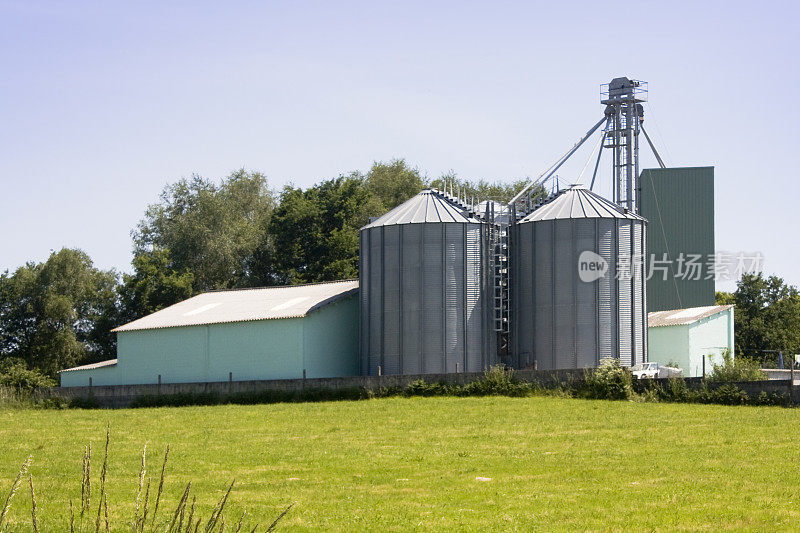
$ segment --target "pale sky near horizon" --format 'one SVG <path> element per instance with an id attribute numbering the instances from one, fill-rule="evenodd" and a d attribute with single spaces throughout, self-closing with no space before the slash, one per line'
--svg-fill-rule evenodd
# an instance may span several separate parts
<path id="1" fill-rule="evenodd" d="M 37 2 L 0 0 L 0 271 L 45 258 L 63 246 L 83 248 L 99 267 L 130 271 L 132 229 L 166 184 L 194 173 L 216 180 L 241 167 L 264 172 L 276 190 L 290 182 L 303 187 L 354 170 L 366 171 L 373 161 L 404 158 L 432 179 L 449 170 L 470 179 L 509 180 L 538 175 L 601 117 L 600 84 L 622 74 L 650 82 L 645 124 L 669 166 L 716 166 L 716 250 L 763 253 L 765 270 L 800 286 L 800 249 L 792 229 L 797 218 L 798 113 L 800 8 L 794 2 L 636 2 L 624 11 L 600 2 Z M 575 181 L 588 156 L 589 146 L 558 174 L 564 182 Z M 607 184 L 611 169 L 604 164 L 602 178 Z M 656 165 L 643 149 L 645 167 Z"/>

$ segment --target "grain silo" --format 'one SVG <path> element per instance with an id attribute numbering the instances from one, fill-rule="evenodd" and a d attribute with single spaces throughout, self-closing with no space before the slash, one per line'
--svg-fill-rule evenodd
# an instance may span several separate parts
<path id="1" fill-rule="evenodd" d="M 645 285 L 642 265 L 645 247 L 645 219 L 593 193 L 583 186 L 577 185 L 566 189 L 514 225 L 511 234 L 511 295 L 511 362 L 519 368 L 559 369 L 596 367 L 604 357 L 619 357 L 623 367 L 646 361 L 646 324 Z"/>
<path id="2" fill-rule="evenodd" d="M 360 230 L 360 337 L 361 371 L 363 375 L 390 374 L 418 374 L 478 371 L 496 362 L 496 345 L 490 298 L 488 267 L 487 226 L 454 199 L 439 191 L 427 189 Z"/>

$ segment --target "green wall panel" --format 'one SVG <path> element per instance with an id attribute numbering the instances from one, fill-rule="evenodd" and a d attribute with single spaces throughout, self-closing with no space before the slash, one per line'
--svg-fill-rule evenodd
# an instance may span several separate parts
<path id="1" fill-rule="evenodd" d="M 691 167 L 684 168 L 646 169 L 641 172 L 641 215 L 648 219 L 647 232 L 647 262 L 649 275 L 651 256 L 659 261 L 666 255 L 668 263 L 655 266 L 668 266 L 668 272 L 664 280 L 662 270 L 655 268 L 647 282 L 647 307 L 649 312 L 656 311 L 714 305 L 715 297 L 714 279 L 706 279 L 710 273 L 707 267 L 709 259 L 714 253 L 714 167 Z M 700 256 L 700 266 L 699 279 L 684 278 L 679 261 L 682 253 L 687 260 L 691 254 Z"/>

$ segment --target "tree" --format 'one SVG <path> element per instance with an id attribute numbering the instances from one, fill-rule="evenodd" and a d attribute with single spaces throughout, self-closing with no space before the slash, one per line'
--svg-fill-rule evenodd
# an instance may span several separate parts
<path id="1" fill-rule="evenodd" d="M 164 188 L 159 202 L 148 207 L 143 218 L 132 233 L 134 241 L 134 275 L 125 277 L 126 317 L 138 317 L 202 291 L 252 286 L 262 279 L 268 267 L 254 261 L 270 262 L 270 245 L 267 233 L 269 220 L 275 205 L 275 198 L 262 174 L 238 169 L 218 185 L 199 176 L 181 180 Z"/>
<path id="2" fill-rule="evenodd" d="M 274 213 L 270 225 L 270 231 L 275 249 L 274 260 L 276 278 L 279 282 L 292 284 L 325 281 L 358 277 L 358 230 L 369 221 L 369 217 L 381 214 L 383 208 L 374 199 L 363 178 L 356 173 L 323 182 L 304 191 L 292 186 L 285 187 L 280 198 L 280 204 Z"/>
<path id="3" fill-rule="evenodd" d="M 733 293 L 721 291 L 717 291 L 715 294 L 715 301 L 716 305 L 730 305 L 736 303 L 735 298 L 735 294 Z"/>
<path id="4" fill-rule="evenodd" d="M 474 198 L 476 203 L 487 199 L 504 203 L 508 202 L 529 183 L 528 179 L 515 180 L 510 183 L 504 183 L 499 181 L 491 182 L 484 180 L 471 181 L 461 178 L 451 171 L 432 181 L 429 186 L 449 192 L 452 188 L 453 193 L 471 200 Z M 545 195 L 544 188 L 538 187 L 532 190 L 532 198 L 536 199 Z"/>
<path id="5" fill-rule="evenodd" d="M 733 295 L 733 302 L 735 306 L 735 325 L 736 349 L 738 353 L 761 357 L 762 350 L 781 350 L 787 353 L 800 353 L 800 295 L 796 287 L 785 284 L 783 279 L 773 275 L 766 278 L 759 274 L 744 274 L 737 284 L 737 289 Z"/>
<path id="6" fill-rule="evenodd" d="M 38 369 L 53 377 L 58 370 L 83 362 L 90 362 L 113 357 L 116 342 L 110 331 L 115 326 L 117 314 L 116 272 L 95 269 L 91 260 L 83 251 L 65 248 L 53 254 L 43 263 L 28 263 L 11 274 L 6 272 L 0 276 L 0 359 L 16 359 L 24 361 L 30 369 Z"/>
<path id="7" fill-rule="evenodd" d="M 122 309 L 120 317 L 122 322 L 128 322 L 157 311 L 192 296 L 194 276 L 186 270 L 178 272 L 170 267 L 169 250 L 157 248 L 151 251 L 143 251 L 134 257 L 133 262 L 134 271 L 133 275 L 123 274 L 123 283 L 119 288 Z"/>
<path id="8" fill-rule="evenodd" d="M 404 159 L 393 159 L 389 163 L 375 162 L 366 175 L 365 180 L 367 188 L 380 204 L 380 212 L 386 212 L 401 204 L 418 193 L 425 187 L 425 183 L 417 168 L 412 168 L 408 166 Z"/>

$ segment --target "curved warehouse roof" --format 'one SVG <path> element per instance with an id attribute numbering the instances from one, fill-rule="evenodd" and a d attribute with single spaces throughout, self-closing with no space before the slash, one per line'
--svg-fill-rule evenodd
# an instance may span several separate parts
<path id="1" fill-rule="evenodd" d="M 616 204 L 591 191 L 582 185 L 574 185 L 562 191 L 551 200 L 535 210 L 520 222 L 530 222 L 544 220 L 593 218 L 612 218 L 638 220 L 645 220 L 640 216 L 626 211 Z"/>
<path id="2" fill-rule="evenodd" d="M 209 292 L 198 295 L 112 330 L 116 332 L 249 321 L 303 317 L 316 310 L 353 294 L 358 290 L 358 281 L 339 281 L 326 283 L 291 286 Z"/>
<path id="3" fill-rule="evenodd" d="M 465 209 L 445 197 L 443 193 L 430 189 L 425 189 L 416 195 L 365 226 L 361 229 L 390 225 L 418 223 L 444 223 L 448 222 L 465 223 L 479 223 L 480 221 L 469 216 Z"/>
<path id="4" fill-rule="evenodd" d="M 717 314 L 735 306 L 731 305 L 719 305 L 717 306 L 709 306 L 652 312 L 648 314 L 648 327 L 654 327 L 669 326 L 690 324 Z"/>

